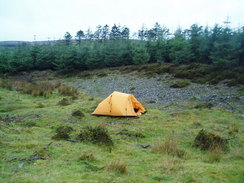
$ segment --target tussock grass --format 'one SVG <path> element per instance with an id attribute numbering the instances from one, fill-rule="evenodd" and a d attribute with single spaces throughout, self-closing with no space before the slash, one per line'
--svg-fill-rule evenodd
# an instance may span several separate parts
<path id="1" fill-rule="evenodd" d="M 178 171 L 184 168 L 183 161 L 177 157 L 173 156 L 175 157 L 166 156 L 159 164 L 159 169 L 160 167 L 161 171 L 166 172 L 171 172 Z"/>
<path id="2" fill-rule="evenodd" d="M 223 155 L 223 151 L 221 147 L 216 146 L 214 147 L 209 151 L 208 151 L 206 156 L 204 160 L 205 162 L 209 163 L 220 162 L 221 158 L 222 160 Z"/>
<path id="3" fill-rule="evenodd" d="M 71 100 L 67 98 L 64 98 L 58 102 L 58 105 L 65 106 L 70 105 L 72 101 Z"/>
<path id="4" fill-rule="evenodd" d="M 127 165 L 124 161 L 120 160 L 115 160 L 107 164 L 106 168 L 108 171 L 112 171 L 120 174 L 127 174 Z"/>
<path id="5" fill-rule="evenodd" d="M 82 141 L 87 142 L 91 142 L 95 144 L 111 146 L 113 146 L 113 142 L 112 139 L 105 128 L 99 126 L 95 127 L 87 126 L 82 129 L 77 138 Z"/>
<path id="6" fill-rule="evenodd" d="M 80 110 L 77 110 L 73 111 L 71 115 L 78 118 L 83 118 L 85 116 L 83 112 Z"/>
<path id="7" fill-rule="evenodd" d="M 79 158 L 79 160 L 84 161 L 95 161 L 96 159 L 93 153 L 91 152 L 84 152 L 84 154 L 83 152 Z"/>
<path id="8" fill-rule="evenodd" d="M 198 127 L 202 127 L 202 123 L 198 121 L 194 121 L 192 124 L 193 126 Z"/>
<path id="9" fill-rule="evenodd" d="M 38 96 L 50 97 L 55 89 L 60 86 L 60 82 L 58 81 L 45 81 L 31 82 L 23 81 L 7 80 L 3 80 L 0 85 L 0 87 L 5 88 L 9 90 L 14 90 L 19 91 L 26 94 L 29 94 L 35 97 Z"/>
<path id="10" fill-rule="evenodd" d="M 54 139 L 58 140 L 65 139 L 63 140 L 68 139 L 70 138 L 70 134 L 69 136 L 70 132 L 74 131 L 73 130 L 73 128 L 68 126 L 61 126 L 56 129 L 56 134 L 51 138 Z"/>
<path id="11" fill-rule="evenodd" d="M 6 80 L 2 80 L 0 84 L 0 87 L 12 90 L 20 91 L 24 93 L 29 94 L 35 97 L 38 96 L 50 97 L 56 88 L 57 90 L 58 88 L 58 93 L 61 95 L 67 96 L 71 96 L 75 99 L 78 97 L 79 93 L 77 88 L 76 87 L 68 86 L 67 84 L 59 82 L 60 81 L 42 81 L 32 82 L 28 82 L 24 80 L 22 81 Z"/>
<path id="12" fill-rule="evenodd" d="M 104 77 L 108 75 L 106 72 L 102 72 L 95 74 L 99 77 Z"/>
<path id="13" fill-rule="evenodd" d="M 190 85 L 190 82 L 186 80 L 180 80 L 182 81 L 178 81 L 171 85 L 170 87 L 173 88 L 182 88 L 187 86 Z"/>
<path id="14" fill-rule="evenodd" d="M 237 134 L 238 133 L 240 129 L 240 125 L 235 123 L 230 123 L 228 126 L 229 132 L 228 130 L 228 134 L 233 136 Z"/>
<path id="15" fill-rule="evenodd" d="M 185 157 L 187 153 L 186 152 L 184 149 L 180 148 L 179 149 L 178 142 L 176 139 L 169 138 L 164 141 L 165 142 L 160 142 L 154 145 L 153 144 L 152 151 L 154 153 L 163 153 L 163 154 L 175 156 L 181 158 Z"/>
<path id="16" fill-rule="evenodd" d="M 71 96 L 75 98 L 77 98 L 79 94 L 78 89 L 75 87 L 69 86 L 66 84 L 62 83 L 59 87 L 58 89 L 58 93 L 61 95 L 67 96 Z"/>
<path id="17" fill-rule="evenodd" d="M 244 150 L 239 147 L 232 149 L 231 154 L 231 159 L 238 160 L 244 160 Z"/>

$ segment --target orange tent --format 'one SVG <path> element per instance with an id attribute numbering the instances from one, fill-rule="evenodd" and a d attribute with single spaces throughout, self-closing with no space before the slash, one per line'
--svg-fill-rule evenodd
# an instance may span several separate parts
<path id="1" fill-rule="evenodd" d="M 139 116 L 144 113 L 146 112 L 141 103 L 131 94 L 129 94 L 118 92 L 115 91 L 100 103 L 92 114 L 97 115 L 119 116 Z"/>

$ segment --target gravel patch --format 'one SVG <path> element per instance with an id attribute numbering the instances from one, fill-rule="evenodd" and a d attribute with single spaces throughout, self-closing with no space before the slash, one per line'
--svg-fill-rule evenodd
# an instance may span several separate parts
<path id="1" fill-rule="evenodd" d="M 167 74 L 163 75 L 159 75 L 155 77 L 151 78 L 143 77 L 139 77 L 136 71 L 132 73 L 128 74 L 115 73 L 117 74 L 109 74 L 104 77 L 94 77 L 86 79 L 75 78 L 70 81 L 73 85 L 77 87 L 81 90 L 93 96 L 102 98 L 106 97 L 114 91 L 118 91 L 132 94 L 141 101 L 146 103 L 153 104 L 167 104 L 172 103 L 177 104 L 191 100 L 195 100 L 204 103 L 209 102 L 215 104 L 213 105 L 224 107 L 230 109 L 234 108 L 237 106 L 243 106 L 244 102 L 243 97 L 240 97 L 238 93 L 238 88 L 225 86 L 224 84 L 212 85 L 204 84 L 204 85 L 192 83 L 190 85 L 183 88 L 170 88 L 170 85 L 176 81 L 171 75 Z"/>

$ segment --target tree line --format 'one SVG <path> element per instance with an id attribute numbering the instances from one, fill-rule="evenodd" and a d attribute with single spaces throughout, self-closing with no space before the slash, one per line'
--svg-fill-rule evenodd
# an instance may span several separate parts
<path id="1" fill-rule="evenodd" d="M 136 34 L 131 35 L 129 27 L 122 27 L 115 24 L 111 28 L 107 25 L 101 26 L 100 24 L 93 33 L 89 28 L 86 32 L 79 30 L 73 38 L 69 32 L 65 32 L 63 40 L 46 42 L 45 44 L 38 44 L 37 42 L 31 45 L 19 45 L 14 48 L 1 48 L 0 53 L 0 73 L 14 73 L 22 71 L 39 70 L 52 69 L 64 73 L 68 73 L 77 70 L 85 70 L 98 68 L 151 63 L 164 64 L 162 63 L 185 64 L 195 63 L 212 64 L 222 66 L 244 66 L 244 26 L 234 30 L 227 24 L 223 26 L 217 25 L 213 27 L 204 27 L 194 23 L 189 29 L 184 29 L 179 28 L 173 33 L 167 28 L 157 23 L 151 28 L 141 27 Z"/>

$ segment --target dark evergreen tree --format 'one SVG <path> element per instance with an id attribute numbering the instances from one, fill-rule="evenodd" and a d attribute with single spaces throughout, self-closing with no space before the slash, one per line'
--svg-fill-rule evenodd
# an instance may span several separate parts
<path id="1" fill-rule="evenodd" d="M 91 29 L 89 27 L 87 31 L 86 30 L 85 39 L 88 40 L 92 40 L 94 38 L 94 34 L 93 34 Z"/>
<path id="2" fill-rule="evenodd" d="M 102 27 L 103 26 L 99 25 L 96 27 L 97 29 L 94 34 L 94 39 L 99 40 L 103 39 L 102 38 L 102 30 L 103 32 Z"/>
<path id="3" fill-rule="evenodd" d="M 70 33 L 68 32 L 67 31 L 64 35 L 64 39 L 67 46 L 68 45 L 71 43 L 72 37 Z"/>
<path id="4" fill-rule="evenodd" d="M 128 40 L 130 35 L 130 31 L 128 27 L 123 27 L 121 33 L 121 39 L 126 40 Z"/>
<path id="5" fill-rule="evenodd" d="M 110 40 L 117 40 L 121 39 L 121 33 L 120 26 L 116 26 L 116 24 L 113 24 L 115 25 L 111 28 L 110 35 Z"/>
<path id="6" fill-rule="evenodd" d="M 83 31 L 81 30 L 79 30 L 76 35 L 75 38 L 76 36 L 76 40 L 80 46 L 81 43 L 81 40 L 84 39 L 85 36 Z"/>
<path id="7" fill-rule="evenodd" d="M 107 25 L 103 26 L 102 31 L 102 37 L 101 35 L 102 39 L 103 40 L 108 40 L 109 38 L 109 26 L 106 24 Z"/>
<path id="8" fill-rule="evenodd" d="M 142 41 L 145 40 L 147 40 L 148 35 L 148 31 L 147 28 L 145 28 L 144 24 L 139 31 L 138 29 L 138 39 Z"/>
<path id="9" fill-rule="evenodd" d="M 188 30 L 190 45 L 191 52 L 192 56 L 191 58 L 191 62 L 199 62 L 201 58 L 200 59 L 201 52 L 200 54 L 200 49 L 203 39 L 202 34 L 203 36 L 202 26 L 198 26 L 197 24 L 193 24 L 190 29 L 191 30 Z"/>

